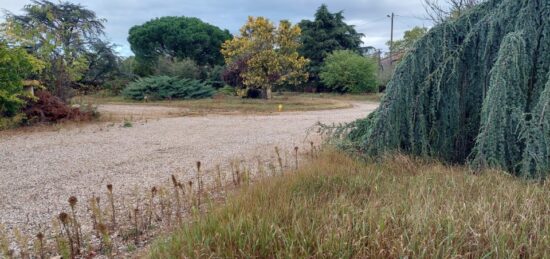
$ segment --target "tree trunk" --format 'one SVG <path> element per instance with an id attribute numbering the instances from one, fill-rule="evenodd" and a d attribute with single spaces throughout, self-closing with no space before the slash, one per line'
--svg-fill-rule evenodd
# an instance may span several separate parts
<path id="1" fill-rule="evenodd" d="M 271 87 L 267 87 L 269 88 L 262 89 L 261 92 L 261 98 L 266 99 L 272 99 L 272 92 Z"/>

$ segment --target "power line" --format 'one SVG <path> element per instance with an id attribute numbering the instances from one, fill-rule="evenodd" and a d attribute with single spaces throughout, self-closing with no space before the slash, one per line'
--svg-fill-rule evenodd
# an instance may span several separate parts
<path id="1" fill-rule="evenodd" d="M 420 17 L 416 16 L 400 15 L 396 15 L 396 16 L 404 18 L 413 19 L 425 21 L 431 21 L 431 19 L 427 18 Z"/>

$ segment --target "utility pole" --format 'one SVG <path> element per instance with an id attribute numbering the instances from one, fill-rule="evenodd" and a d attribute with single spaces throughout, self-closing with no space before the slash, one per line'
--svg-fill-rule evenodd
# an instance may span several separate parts
<path id="1" fill-rule="evenodd" d="M 394 21 L 395 15 L 392 11 L 391 15 L 387 15 L 388 18 L 391 18 L 391 30 L 390 47 L 390 65 L 393 65 L 393 43 L 394 25 Z"/>

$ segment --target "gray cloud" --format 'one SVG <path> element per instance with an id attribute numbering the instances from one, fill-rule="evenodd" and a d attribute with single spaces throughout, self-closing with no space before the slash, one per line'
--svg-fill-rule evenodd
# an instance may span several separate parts
<path id="1" fill-rule="evenodd" d="M 264 16 L 276 21 L 284 18 L 296 23 L 303 19 L 313 19 L 313 15 L 318 6 L 324 3 L 328 5 L 329 9 L 333 12 L 342 10 L 348 23 L 355 25 L 358 31 L 365 34 L 364 44 L 386 50 L 385 42 L 389 40 L 390 34 L 390 19 L 385 16 L 393 12 L 397 14 L 395 25 L 395 37 L 400 38 L 404 31 L 415 26 L 431 26 L 430 22 L 423 19 L 424 11 L 420 0 L 350 0 L 346 1 L 328 0 L 323 1 L 311 0 L 279 0 L 275 1 L 253 0 L 204 0 L 200 1 L 182 0 L 88 0 L 71 0 L 77 2 L 96 12 L 99 17 L 107 19 L 106 26 L 106 38 L 119 46 L 119 52 L 123 55 L 132 55 L 127 42 L 128 31 L 132 26 L 141 24 L 153 18 L 164 16 L 184 16 L 197 17 L 206 22 L 228 30 L 235 34 L 246 20 L 247 16 Z M 29 0 L 16 1 L 10 0 L 0 0 L 0 6 L 9 11 L 18 13 Z"/>

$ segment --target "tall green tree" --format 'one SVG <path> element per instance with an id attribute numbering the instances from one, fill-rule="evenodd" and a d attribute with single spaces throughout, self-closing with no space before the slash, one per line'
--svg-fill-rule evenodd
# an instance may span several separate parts
<path id="1" fill-rule="evenodd" d="M 185 17 L 163 17 L 149 21 L 142 25 L 135 26 L 130 29 L 128 40 L 132 50 L 135 54 L 138 63 L 137 72 L 142 75 L 149 75 L 153 73 L 153 69 L 157 63 L 160 56 L 168 56 L 172 58 L 184 59 L 187 58 L 192 59 L 200 65 L 219 65 L 223 64 L 223 57 L 220 52 L 220 48 L 225 41 L 232 37 L 228 30 L 223 30 L 217 27 L 204 22 L 197 18 Z"/>
<path id="2" fill-rule="evenodd" d="M 87 9 L 81 5 L 68 2 L 55 3 L 45 0 L 34 0 L 29 4 L 24 6 L 22 16 L 11 13 L 6 13 L 6 21 L 4 25 L 5 33 L 8 39 L 15 44 L 29 48 L 35 56 L 47 63 L 40 78 L 55 95 L 65 100 L 70 97 L 71 84 L 80 79 L 88 66 L 86 56 L 90 44 L 97 41 L 99 37 L 103 35 L 104 19 L 97 18 L 95 12 Z"/>
<path id="3" fill-rule="evenodd" d="M 302 45 L 300 49 L 300 54 L 310 60 L 309 68 L 310 82 L 317 86 L 319 82 L 319 74 L 321 66 L 326 56 L 337 50 L 349 50 L 359 52 L 361 51 L 360 46 L 362 42 L 361 38 L 365 35 L 356 31 L 353 25 L 349 25 L 344 22 L 344 16 L 342 11 L 334 13 L 329 12 L 328 7 L 323 4 L 316 10 L 314 21 L 306 20 L 302 20 L 299 24 L 302 31 L 301 37 Z"/>

